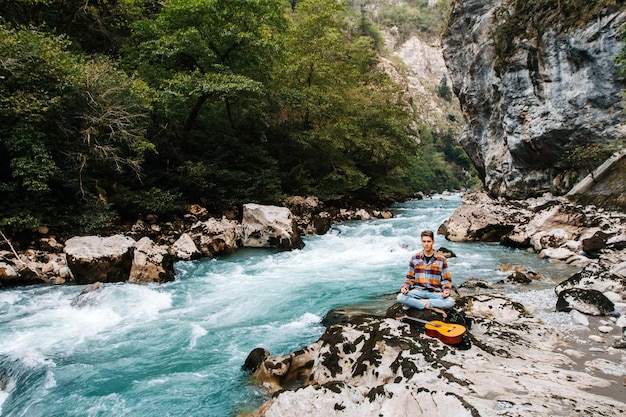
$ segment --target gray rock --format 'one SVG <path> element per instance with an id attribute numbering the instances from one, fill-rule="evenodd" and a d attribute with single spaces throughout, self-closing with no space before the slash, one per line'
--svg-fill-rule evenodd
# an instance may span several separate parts
<path id="1" fill-rule="evenodd" d="M 148 237 L 144 237 L 134 244 L 134 252 L 132 264 L 128 279 L 129 283 L 162 283 L 172 281 L 174 277 L 173 257 L 168 252 L 167 247 L 163 246 L 157 245 Z"/>
<path id="2" fill-rule="evenodd" d="M 243 206 L 243 217 L 242 221 L 243 235 L 243 246 L 260 248 L 267 247 L 271 247 L 283 249 L 297 249 L 302 248 L 304 244 L 301 239 L 298 228 L 288 208 L 275 206 L 254 204 L 250 203 Z"/>
<path id="3" fill-rule="evenodd" d="M 195 244 L 196 248 L 200 251 L 203 256 L 212 257 L 221 254 L 230 254 L 237 250 L 240 237 L 240 233 L 238 229 L 238 224 L 233 220 L 209 218 L 208 220 L 202 222 L 198 222 L 191 227 L 190 236 Z"/>
<path id="4" fill-rule="evenodd" d="M 556 305 L 556 310 L 561 311 L 568 312 L 574 309 L 582 313 L 594 316 L 603 316 L 611 314 L 615 308 L 614 303 L 600 292 L 596 290 L 590 289 L 573 288 L 562 291 L 558 293 L 558 299 Z"/>
<path id="5" fill-rule="evenodd" d="M 67 259 L 68 266 L 77 284 L 89 284 L 97 282 L 123 282 L 128 280 L 132 264 L 134 246 L 135 242 L 132 238 L 120 235 L 115 235 L 110 237 L 88 236 L 71 238 L 66 241 L 64 249 Z"/>
<path id="6" fill-rule="evenodd" d="M 622 51 L 621 28 L 626 19 L 623 6 L 612 9 L 610 13 L 599 13 L 586 24 L 562 30 L 550 27 L 541 32 L 541 38 L 534 38 L 525 34 L 511 40 L 514 51 L 507 61 L 498 61 L 498 52 L 492 38 L 496 24 L 502 23 L 502 19 L 493 18 L 497 9 L 508 7 L 503 0 L 466 0 L 455 2 L 443 38 L 444 56 L 453 84 L 453 89 L 458 97 L 467 121 L 459 141 L 469 155 L 486 187 L 492 195 L 519 198 L 539 195 L 552 190 L 564 194 L 595 167 L 572 163 L 571 154 L 581 150 L 588 151 L 591 145 L 606 149 L 614 148 L 623 139 L 626 126 L 622 108 L 624 81 L 617 71 L 615 56 Z M 622 181 L 615 181 L 610 196 L 624 197 L 624 170 L 615 169 Z"/>
<path id="7" fill-rule="evenodd" d="M 267 352 L 260 349 L 262 359 L 255 362 L 254 380 L 275 395 L 257 410 L 254 417 L 324 417 L 328 416 L 363 417 L 426 415 L 439 417 L 460 416 L 496 416 L 505 414 L 537 417 L 573 412 L 584 407 L 585 412 L 596 415 L 614 415 L 626 413 L 626 403 L 602 396 L 607 380 L 571 368 L 572 360 L 558 350 L 560 336 L 538 319 L 533 317 L 520 305 L 504 297 L 483 294 L 464 298 L 458 304 L 475 319 L 471 331 L 472 347 L 467 350 L 458 350 L 424 334 L 409 324 L 390 318 L 360 316 L 331 325 L 317 342 L 288 355 L 266 357 Z"/>
<path id="8" fill-rule="evenodd" d="M 72 300 L 71 307 L 82 308 L 89 306 L 96 306 L 99 302 L 99 298 L 100 294 L 104 287 L 104 284 L 101 282 L 96 282 L 85 287 L 77 297 Z"/>
<path id="9" fill-rule="evenodd" d="M 187 233 L 183 233 L 176 241 L 171 247 L 171 251 L 176 258 L 182 260 L 188 260 L 196 258 L 200 256 L 201 254 L 197 248 L 192 238 Z"/>
<path id="10" fill-rule="evenodd" d="M 626 277 L 621 277 L 613 273 L 613 269 L 610 266 L 595 262 L 588 265 L 579 272 L 573 275 L 566 280 L 558 284 L 555 288 L 557 294 L 565 290 L 574 288 L 587 289 L 591 289 L 602 292 L 613 292 L 619 294 L 626 294 Z"/>

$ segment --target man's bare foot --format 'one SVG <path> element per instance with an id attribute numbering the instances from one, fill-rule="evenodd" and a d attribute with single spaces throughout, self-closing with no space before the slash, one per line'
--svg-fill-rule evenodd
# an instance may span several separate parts
<path id="1" fill-rule="evenodd" d="M 418 300 L 425 304 L 425 309 L 428 309 L 436 312 L 440 314 L 445 318 L 447 317 L 446 311 L 430 306 L 427 298 L 422 300 Z"/>

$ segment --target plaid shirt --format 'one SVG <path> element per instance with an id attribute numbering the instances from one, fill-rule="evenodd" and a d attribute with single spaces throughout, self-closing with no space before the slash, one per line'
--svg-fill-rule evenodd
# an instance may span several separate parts
<path id="1" fill-rule="evenodd" d="M 426 265 L 423 250 L 413 256 L 409 263 L 409 269 L 406 275 L 406 279 L 404 285 L 410 289 L 416 288 L 419 289 L 433 290 L 439 292 L 446 290 L 451 291 L 451 276 L 448 270 L 447 259 L 436 251 L 430 262 Z"/>

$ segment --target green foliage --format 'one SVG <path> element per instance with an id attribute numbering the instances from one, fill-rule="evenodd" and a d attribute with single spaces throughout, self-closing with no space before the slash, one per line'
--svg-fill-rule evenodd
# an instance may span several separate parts
<path id="1" fill-rule="evenodd" d="M 397 85 L 379 67 L 384 42 L 379 25 L 397 25 L 406 37 L 418 31 L 437 34 L 450 1 L 441 1 L 433 9 L 424 1 L 410 0 L 411 11 L 393 1 L 388 4 L 393 10 L 371 15 L 370 0 L 355 1 L 353 10 L 336 0 L 170 0 L 166 1 L 20 0 L 12 2 L 0 0 L 3 23 L 0 27 L 0 183 L 0 226 L 14 231 L 33 229 L 43 223 L 69 233 L 109 233 L 124 221 L 149 213 L 172 218 L 193 202 L 214 210 L 246 202 L 276 203 L 287 194 L 314 194 L 324 200 L 390 202 L 409 197 L 419 190 L 441 190 L 462 185 L 468 168 L 452 138 L 424 129 L 417 133 L 413 111 Z M 449 91 L 440 86 L 444 99 Z"/>
<path id="2" fill-rule="evenodd" d="M 110 208 L 114 207 L 118 212 L 124 213 L 125 216 L 132 218 L 136 217 L 141 214 L 155 214 L 164 217 L 171 216 L 181 212 L 185 207 L 184 201 L 181 193 L 174 189 L 170 190 L 165 190 L 157 187 L 153 187 L 148 189 L 140 190 L 136 192 L 125 188 L 118 191 L 115 196 L 113 203 L 115 204 L 108 207 Z"/>
<path id="3" fill-rule="evenodd" d="M 348 15 L 344 7 L 334 0 L 306 0 L 299 4 L 293 17 L 293 26 L 285 36 L 285 65 L 281 67 L 277 80 L 282 80 L 275 89 L 274 99 L 277 104 L 275 132 L 272 136 L 272 153 L 286 175 L 283 187 L 287 193 L 314 194 L 325 200 L 352 199 L 371 200 L 392 198 L 389 185 L 392 172 L 400 172 L 399 166 L 407 165 L 407 158 L 416 151 L 416 144 L 411 135 L 412 113 L 401 101 L 400 91 L 387 75 L 376 70 L 377 59 L 374 41 L 368 36 L 350 35 Z M 394 177 L 395 195 L 405 195 L 407 189 L 399 184 L 407 181 L 410 174 L 403 171 L 403 175 Z"/>
<path id="4" fill-rule="evenodd" d="M 96 188 L 97 183 L 113 183 L 116 176 L 125 176 L 129 168 L 138 175 L 143 155 L 154 148 L 145 138 L 147 101 L 148 97 L 144 84 L 131 79 L 118 69 L 107 59 L 97 58 L 87 61 L 69 51 L 69 44 L 64 37 L 52 37 L 43 32 L 22 28 L 13 29 L 0 24 L 0 76 L 4 82 L 0 86 L 0 149 L 4 157 L 0 163 L 0 190 L 5 193 L 0 200 L 1 211 L 6 218 L 15 217 L 15 212 L 32 209 L 32 202 L 39 202 L 35 209 L 43 222 L 55 213 L 47 207 L 52 204 L 73 205 L 76 195 L 101 194 Z M 18 200 L 20 204 L 9 205 L 8 200 Z M 107 179 L 100 181 L 101 176 Z"/>
<path id="5" fill-rule="evenodd" d="M 437 95 L 445 100 L 449 102 L 453 99 L 453 95 L 451 88 L 448 86 L 447 81 L 447 77 L 443 76 L 438 86 L 437 91 Z"/>
<path id="6" fill-rule="evenodd" d="M 109 234 L 114 231 L 117 218 L 117 212 L 112 208 L 112 204 L 103 201 L 99 199 L 87 198 L 78 210 L 79 215 L 70 221 L 69 227 L 75 227 L 87 234 Z"/>
<path id="7" fill-rule="evenodd" d="M 10 228 L 16 230 L 35 230 L 41 223 L 40 219 L 28 213 L 24 212 L 18 212 L 13 215 L 7 216 L 5 215 L 0 218 L 0 227 L 5 228 Z"/>
<path id="8" fill-rule="evenodd" d="M 361 15 L 358 23 L 357 30 L 357 36 L 365 36 L 371 38 L 373 45 L 374 49 L 379 50 L 384 46 L 384 40 L 377 26 L 368 15 L 364 7 L 362 5 L 361 10 Z"/>
<path id="9" fill-rule="evenodd" d="M 101 1 L 95 0 L 0 0 L 0 8 L 4 22 L 16 26 L 32 26 L 47 30 L 56 35 L 63 35 L 72 41 L 82 51 L 90 53 L 116 53 L 130 33 L 129 25 L 144 14 L 152 13 L 156 1 L 132 0 Z"/>
<path id="10" fill-rule="evenodd" d="M 156 92 L 155 115 L 161 126 L 157 147 L 160 154 L 168 156 L 169 175 L 162 178 L 161 183 L 179 190 L 186 199 L 199 201 L 213 209 L 251 199 L 265 201 L 281 195 L 277 185 L 280 175 L 264 144 L 267 125 L 267 90 L 275 62 L 282 54 L 277 38 L 287 25 L 282 0 L 221 0 L 175 0 L 166 3 L 157 18 L 139 21 L 134 25 L 135 33 L 125 50 L 125 66 L 136 71 Z M 152 172 L 152 176 L 159 177 L 159 172 Z M 155 167 L 161 172 L 161 164 Z"/>
<path id="11" fill-rule="evenodd" d="M 0 77 L 3 81 L 0 85 L 0 147 L 4 156 L 1 182 L 5 184 L 3 188 L 23 187 L 26 191 L 39 192 L 49 191 L 49 182 L 57 171 L 57 167 L 46 144 L 46 134 L 51 120 L 61 109 L 65 89 L 62 84 L 71 80 L 77 71 L 78 65 L 75 59 L 62 49 L 68 44 L 61 38 L 50 38 L 33 31 L 17 31 L 0 25 L 0 62 L 4 62 L 0 70 Z"/>
<path id="12" fill-rule="evenodd" d="M 397 31 L 401 41 L 406 41 L 412 36 L 419 34 L 422 36 L 431 36 L 438 37 L 445 23 L 451 7 L 452 1 L 446 0 L 441 0 L 434 6 L 429 5 L 427 1 L 421 0 L 406 0 L 401 2 L 389 0 L 385 1 L 378 0 L 378 1 L 371 0 L 362 2 L 362 5 L 373 3 L 376 4 L 378 11 L 372 18 L 374 22 L 383 27 Z"/>
<path id="13" fill-rule="evenodd" d="M 589 144 L 575 149 L 570 152 L 568 152 L 567 159 L 570 166 L 575 169 L 580 169 L 590 171 L 596 168 L 610 157 L 615 152 L 618 150 L 618 146 L 615 142 L 610 144 Z"/>

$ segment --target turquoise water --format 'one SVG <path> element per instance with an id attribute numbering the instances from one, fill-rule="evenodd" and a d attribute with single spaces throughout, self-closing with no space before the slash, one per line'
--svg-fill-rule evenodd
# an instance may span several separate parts
<path id="1" fill-rule="evenodd" d="M 305 238 L 305 249 L 289 252 L 244 249 L 226 258 L 177 263 L 177 280 L 163 285 L 108 284 L 97 295 L 93 304 L 79 309 L 70 305 L 83 288 L 79 286 L 43 286 L 0 290 L 0 416 L 195 416 L 226 417 L 253 410 L 267 399 L 260 387 L 250 384 L 240 368 L 249 352 L 256 347 L 264 347 L 275 355 L 289 353 L 317 340 L 324 330 L 319 321 L 333 307 L 381 301 L 381 296 L 395 292 L 401 284 L 409 258 L 420 246 L 419 232 L 426 228 L 436 230 L 460 203 L 460 194 L 413 201 L 393 207 L 394 219 L 352 222 L 334 226 L 327 235 Z M 458 254 L 449 263 L 455 285 L 473 277 L 495 282 L 508 274 L 495 271 L 502 263 L 518 265 L 543 273 L 546 287 L 570 275 L 573 270 L 538 259 L 535 254 L 491 244 L 447 242 L 439 235 L 434 247 L 444 246 Z"/>

